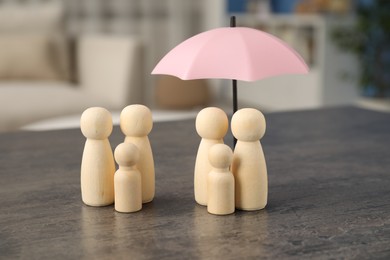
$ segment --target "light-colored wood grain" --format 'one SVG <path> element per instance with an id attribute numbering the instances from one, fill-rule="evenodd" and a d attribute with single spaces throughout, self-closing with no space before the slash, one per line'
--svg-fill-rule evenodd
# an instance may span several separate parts
<path id="1" fill-rule="evenodd" d="M 155 171 L 153 154 L 148 135 L 151 131 L 153 127 L 153 123 L 152 114 L 149 108 L 143 105 L 136 104 L 134 105 L 129 105 L 122 110 L 120 117 L 120 127 L 123 133 L 126 135 L 125 142 L 129 142 L 135 144 L 139 150 L 140 158 L 137 163 L 137 167 L 141 174 L 142 184 L 142 202 L 145 203 L 152 201 L 155 194 Z"/>
<path id="2" fill-rule="evenodd" d="M 235 210 L 235 200 L 234 183 L 234 179 L 233 175 L 229 169 L 232 161 L 233 156 L 233 152 L 227 145 L 221 144 L 216 144 L 210 148 L 209 155 L 209 161 L 212 167 L 212 169 L 208 175 L 207 183 L 208 195 L 207 209 L 209 213 L 219 215 L 225 215 L 233 213 Z"/>
<path id="3" fill-rule="evenodd" d="M 198 134 L 202 139 L 199 146 L 196 159 L 194 173 L 194 193 L 196 202 L 201 205 L 207 205 L 207 175 L 211 170 L 211 166 L 208 158 L 209 150 L 213 145 L 223 143 L 223 138 L 226 134 L 228 129 L 228 119 L 226 113 L 221 109 L 214 107 L 208 107 L 199 112 L 196 119 L 196 130 Z"/>
<path id="4" fill-rule="evenodd" d="M 81 130 L 83 134 L 87 139 L 84 148 L 81 166 L 81 187 L 82 199 L 84 203 L 90 206 L 104 206 L 112 204 L 114 201 L 114 179 L 115 165 L 112 150 L 108 138 L 112 131 L 112 118 L 110 112 L 103 108 L 99 107 L 94 107 L 86 109 L 81 117 L 80 124 Z"/>
<path id="5" fill-rule="evenodd" d="M 236 208 L 249 211 L 262 209 L 267 205 L 268 186 L 266 162 L 260 141 L 265 132 L 266 126 L 265 118 L 261 112 L 255 109 L 250 108 L 246 108 L 238 111 L 233 115 L 231 123 L 231 128 L 233 135 L 238 139 L 234 152 L 232 167 L 232 171 L 235 178 L 235 200 Z"/>
<path id="6" fill-rule="evenodd" d="M 114 153 L 115 159 L 119 166 L 119 168 L 116 172 L 114 177 L 115 193 L 115 210 L 119 212 L 127 213 L 134 212 L 138 211 L 142 209 L 142 186 L 141 175 L 136 166 L 139 159 L 139 150 L 134 144 L 130 143 L 122 143 L 117 146 Z"/>

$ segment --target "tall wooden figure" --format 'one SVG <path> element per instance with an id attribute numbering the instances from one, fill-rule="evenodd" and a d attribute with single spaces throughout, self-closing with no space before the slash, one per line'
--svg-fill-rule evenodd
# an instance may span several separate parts
<path id="1" fill-rule="evenodd" d="M 92 107 L 84 111 L 81 117 L 80 124 L 83 135 L 87 138 L 84 149 L 81 166 L 81 187 L 82 199 L 84 203 L 90 206 L 105 206 L 114 203 L 114 179 L 115 165 L 112 150 L 108 138 L 111 133 L 113 128 L 112 119 L 110 112 L 103 108 L 99 107 Z"/>
<path id="2" fill-rule="evenodd" d="M 266 161 L 265 160 L 261 144 L 259 140 L 265 135 L 266 125 L 265 118 L 261 112 L 255 109 L 247 108 L 238 111 L 233 115 L 231 123 L 231 129 L 233 134 L 238 140 L 234 151 L 232 169 L 235 179 L 235 204 L 237 208 L 250 211 L 263 209 L 267 203 L 268 187 Z"/>
<path id="3" fill-rule="evenodd" d="M 114 177 L 115 191 L 115 211 L 126 213 L 138 211 L 142 209 L 142 186 L 141 175 L 135 165 L 139 159 L 139 153 L 138 149 L 134 144 L 128 143 L 122 143 L 117 146 L 114 153 L 115 159 L 119 166 L 119 168 L 116 172 Z"/>
<path id="4" fill-rule="evenodd" d="M 196 202 L 201 205 L 207 205 L 207 177 L 212 168 L 209 162 L 209 149 L 216 144 L 223 143 L 223 138 L 226 134 L 228 129 L 228 119 L 226 113 L 221 109 L 214 107 L 208 107 L 199 112 L 196 119 L 196 131 L 202 139 L 199 146 L 197 154 L 194 172 L 194 193 Z"/>
<path id="5" fill-rule="evenodd" d="M 152 113 L 147 106 L 135 104 L 137 105 L 129 105 L 122 110 L 120 117 L 120 127 L 123 133 L 126 135 L 125 142 L 129 142 L 135 144 L 139 150 L 140 158 L 136 165 L 141 174 L 142 186 L 142 202 L 145 203 L 152 201 L 155 194 L 155 174 L 154 161 L 151 147 L 148 136 L 152 129 L 153 125 Z"/>
<path id="6" fill-rule="evenodd" d="M 234 182 L 234 178 L 229 168 L 231 164 L 233 156 L 233 152 L 227 145 L 221 144 L 216 144 L 210 148 L 209 155 L 209 159 L 212 169 L 208 175 L 208 196 L 207 209 L 209 213 L 219 215 L 225 215 L 233 213 L 235 210 L 235 201 Z"/>

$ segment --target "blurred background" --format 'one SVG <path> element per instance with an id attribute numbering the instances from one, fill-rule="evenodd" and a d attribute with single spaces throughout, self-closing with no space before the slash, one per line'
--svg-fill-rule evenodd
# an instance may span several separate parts
<path id="1" fill-rule="evenodd" d="M 113 111 L 114 123 L 118 121 L 120 110 L 129 104 L 142 103 L 153 109 L 155 120 L 192 117 L 203 107 L 212 105 L 224 108 L 230 113 L 231 88 L 229 80 L 203 80 L 183 81 L 173 77 L 150 75 L 151 70 L 167 52 L 184 40 L 205 30 L 229 25 L 229 17 L 234 14 L 237 18 L 237 26 L 248 26 L 269 32 L 284 40 L 300 53 L 311 69 L 308 75 L 286 75 L 254 82 L 239 82 L 239 107 L 255 107 L 266 112 L 308 109 L 353 104 L 383 110 L 390 110 L 390 1 L 380 0 L 156 0 L 0 0 L 0 132 L 22 129 L 37 130 L 77 126 L 79 117 L 83 110 L 91 106 L 103 106 Z"/>

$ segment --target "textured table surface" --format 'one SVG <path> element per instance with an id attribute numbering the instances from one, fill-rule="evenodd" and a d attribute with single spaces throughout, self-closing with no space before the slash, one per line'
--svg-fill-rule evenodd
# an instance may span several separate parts
<path id="1" fill-rule="evenodd" d="M 269 178 L 269 204 L 265 210 L 254 212 L 238 211 L 230 216 L 216 216 L 208 214 L 205 208 L 196 204 L 193 198 L 193 168 L 199 140 L 194 128 L 194 120 L 160 123 L 156 123 L 150 137 L 155 158 L 156 176 L 156 196 L 153 202 L 145 205 L 141 213 L 121 214 L 114 211 L 113 206 L 94 208 L 83 205 L 80 196 L 80 162 L 85 139 L 78 129 L 43 132 L 21 132 L 0 135 L 0 257 L 33 259 L 84 258 L 148 259 L 157 258 L 183 259 L 192 258 L 216 258 L 231 259 L 260 257 L 272 259 L 355 258 L 390 258 L 390 114 L 381 113 L 348 107 L 318 110 L 267 114 L 267 132 L 262 142 L 268 166 Z M 110 139 L 113 148 L 124 139 L 120 131 L 116 126 Z M 229 134 L 224 141 L 232 143 Z"/>

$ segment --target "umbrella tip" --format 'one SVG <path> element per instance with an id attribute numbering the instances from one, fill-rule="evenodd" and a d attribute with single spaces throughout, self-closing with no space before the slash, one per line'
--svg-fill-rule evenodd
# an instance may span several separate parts
<path id="1" fill-rule="evenodd" d="M 231 16 L 230 19 L 230 27 L 236 27 L 236 17 L 235 16 Z"/>

